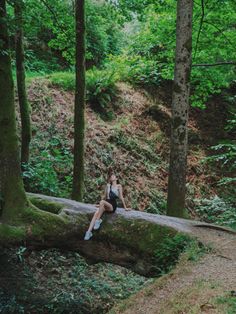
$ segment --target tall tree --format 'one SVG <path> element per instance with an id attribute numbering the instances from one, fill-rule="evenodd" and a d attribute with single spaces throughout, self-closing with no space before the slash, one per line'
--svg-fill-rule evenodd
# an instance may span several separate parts
<path id="1" fill-rule="evenodd" d="M 15 38 L 16 52 L 16 62 L 17 82 L 18 94 L 20 110 L 21 120 L 21 163 L 29 163 L 29 146 L 31 138 L 31 124 L 29 104 L 28 104 L 26 91 L 25 78 L 24 57 L 23 34 L 23 24 L 22 9 L 24 4 L 22 0 L 19 0 L 14 3 L 15 18 L 16 24 L 16 34 Z"/>
<path id="2" fill-rule="evenodd" d="M 1 216 L 2 220 L 6 220 L 12 217 L 16 217 L 27 204 L 27 199 L 25 193 L 21 176 L 19 152 L 16 129 L 14 98 L 14 86 L 12 74 L 10 53 L 9 44 L 9 38 L 7 26 L 6 1 L 4 0 L 0 0 L 0 187 L 1 209 Z"/>
<path id="3" fill-rule="evenodd" d="M 190 82 L 192 57 L 192 26 L 193 4 L 193 0 L 178 0 L 177 5 L 176 43 L 174 79 L 172 98 L 172 113 L 171 136 L 170 161 L 169 170 L 167 208 L 167 214 L 171 216 L 182 217 L 186 216 L 185 207 L 186 181 L 187 155 L 187 151 L 188 137 L 187 130 L 189 106 Z"/>
<path id="4" fill-rule="evenodd" d="M 75 6 L 76 26 L 76 77 L 75 96 L 74 119 L 74 159 L 73 180 L 72 195 L 72 199 L 79 201 L 82 201 L 83 197 L 84 187 L 84 140 L 85 118 L 85 94 L 86 90 L 85 77 L 85 0 L 76 0 Z"/>

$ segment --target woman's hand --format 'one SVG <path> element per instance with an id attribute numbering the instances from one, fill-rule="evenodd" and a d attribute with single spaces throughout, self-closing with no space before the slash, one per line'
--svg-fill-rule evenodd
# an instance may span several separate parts
<path id="1" fill-rule="evenodd" d="M 133 210 L 130 208 L 125 207 L 125 210 L 128 211 Z"/>

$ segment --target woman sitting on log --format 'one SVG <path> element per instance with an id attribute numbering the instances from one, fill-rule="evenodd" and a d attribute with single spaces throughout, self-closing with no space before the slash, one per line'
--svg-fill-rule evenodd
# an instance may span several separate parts
<path id="1" fill-rule="evenodd" d="M 126 210 L 130 210 L 130 208 L 127 208 L 124 201 L 123 194 L 122 189 L 123 191 L 121 184 L 117 183 L 119 182 L 114 172 L 110 172 L 108 175 L 108 182 L 105 189 L 105 195 L 104 199 L 106 200 L 101 200 L 99 206 L 92 219 L 88 229 L 85 234 L 84 240 L 89 240 L 92 236 L 92 229 L 96 230 L 100 228 L 102 221 L 101 217 L 105 211 L 111 213 L 116 211 L 117 207 L 117 199 L 119 198 L 122 202 L 125 209 Z"/>

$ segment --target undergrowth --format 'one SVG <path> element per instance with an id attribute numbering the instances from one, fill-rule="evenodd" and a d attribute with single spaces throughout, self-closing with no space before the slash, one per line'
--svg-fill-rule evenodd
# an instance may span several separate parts
<path id="1" fill-rule="evenodd" d="M 86 72 L 86 82 L 87 100 L 94 110 L 99 113 L 104 120 L 113 120 L 114 116 L 113 108 L 114 100 L 117 94 L 117 88 L 116 86 L 117 78 L 114 72 L 109 71 L 105 70 L 100 70 L 93 68 Z M 47 77 L 53 85 L 61 87 L 65 90 L 74 91 L 75 87 L 75 73 L 71 72 L 57 72 L 47 76 Z"/>
<path id="2" fill-rule="evenodd" d="M 227 306 L 227 313 L 225 314 L 235 314 L 236 312 L 236 300 L 235 291 L 231 291 L 230 295 L 224 296 L 217 298 L 216 302 L 219 304 L 222 304 Z"/>
<path id="3" fill-rule="evenodd" d="M 203 219 L 207 222 L 212 223 L 223 225 L 236 229 L 236 211 L 235 206 L 216 195 L 212 198 L 211 199 L 207 199 L 195 200 L 196 204 L 196 211 L 201 217 Z"/>
<path id="4" fill-rule="evenodd" d="M 147 279 L 121 267 L 108 264 L 102 264 L 88 265 L 82 257 L 77 252 L 64 252 L 54 249 L 30 252 L 24 247 L 1 251 L 0 258 L 0 312 L 5 314 L 14 313 L 74 313 L 78 314 L 101 313 L 105 313 L 118 300 L 126 298 L 140 289 L 146 284 L 152 282 L 152 279 Z"/>
<path id="5" fill-rule="evenodd" d="M 155 262 L 157 271 L 162 275 L 168 273 L 177 263 L 180 256 L 183 252 L 186 254 L 188 260 L 197 261 L 209 248 L 205 246 L 198 241 L 189 237 L 188 235 L 182 234 L 177 234 L 171 238 L 165 238 L 162 242 L 158 250 L 155 254 Z"/>

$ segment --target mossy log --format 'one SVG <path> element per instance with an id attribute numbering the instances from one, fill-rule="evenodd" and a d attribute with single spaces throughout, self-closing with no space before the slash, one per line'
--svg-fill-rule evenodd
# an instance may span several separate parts
<path id="1" fill-rule="evenodd" d="M 27 193 L 30 202 L 38 207 L 29 211 L 28 217 L 25 216 L 21 219 L 26 223 L 23 225 L 13 226 L 0 224 L 0 245 L 6 247 L 13 245 L 24 245 L 30 249 L 57 248 L 76 251 L 92 262 L 109 262 L 127 267 L 140 274 L 148 276 L 153 276 L 157 274 L 156 255 L 162 244 L 165 239 L 173 237 L 177 234 L 182 233 L 191 236 L 196 234 L 196 227 L 208 224 L 206 224 L 190 220 L 147 213 L 133 210 L 128 212 L 121 208 L 117 209 L 116 213 L 108 213 L 103 215 L 103 222 L 99 230 L 94 231 L 93 236 L 89 241 L 83 241 L 84 234 L 88 226 L 93 214 L 97 209 L 94 205 L 81 203 L 76 201 L 37 194 Z"/>

